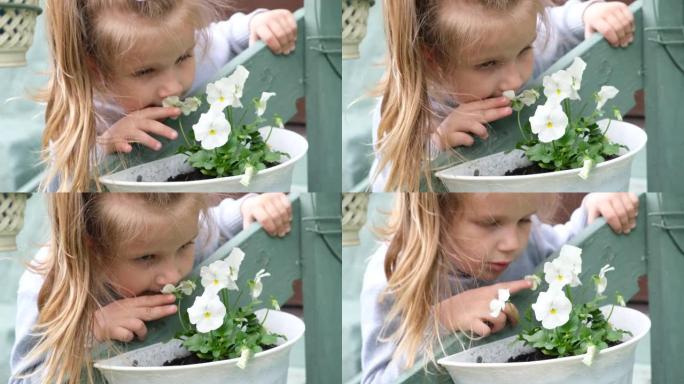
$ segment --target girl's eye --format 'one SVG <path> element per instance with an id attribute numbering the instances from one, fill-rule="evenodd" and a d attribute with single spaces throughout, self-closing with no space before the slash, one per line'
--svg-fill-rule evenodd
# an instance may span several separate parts
<path id="1" fill-rule="evenodd" d="M 178 249 L 181 251 L 187 249 L 192 245 L 194 244 L 194 241 L 191 241 L 187 243 L 180 247 L 182 248 Z"/>
<path id="2" fill-rule="evenodd" d="M 524 225 L 530 224 L 531 222 L 531 218 L 527 217 L 529 218 L 524 218 L 519 221 L 519 224 Z"/>
<path id="3" fill-rule="evenodd" d="M 498 62 L 494 60 L 492 60 L 487 62 L 479 64 L 476 67 L 479 69 L 489 69 L 494 67 L 498 65 Z"/>
<path id="4" fill-rule="evenodd" d="M 179 64 L 188 59 L 192 57 L 192 54 L 188 53 L 183 55 L 177 59 L 176 64 Z"/>
<path id="5" fill-rule="evenodd" d="M 144 68 L 146 69 L 142 69 L 135 72 L 133 74 L 134 77 L 142 77 L 151 73 L 154 72 L 154 69 L 150 68 Z"/>
<path id="6" fill-rule="evenodd" d="M 532 50 L 533 47 L 531 45 L 526 47 L 520 52 L 519 56 L 520 55 L 522 55 Z"/>
<path id="7" fill-rule="evenodd" d="M 147 263 L 151 262 L 155 260 L 155 256 L 153 255 L 145 255 L 135 259 L 138 261 Z"/>

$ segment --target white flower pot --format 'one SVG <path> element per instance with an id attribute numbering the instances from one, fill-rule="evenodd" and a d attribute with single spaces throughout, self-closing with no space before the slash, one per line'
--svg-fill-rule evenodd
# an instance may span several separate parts
<path id="1" fill-rule="evenodd" d="M 628 146 L 628 150 L 620 149 L 620 157 L 595 165 L 586 181 L 578 176 L 582 168 L 539 174 L 515 176 L 503 176 L 507 171 L 532 164 L 524 156 L 524 151 L 514 150 L 508 153 L 502 152 L 471 161 L 435 173 L 450 192 L 592 192 L 601 191 L 612 192 L 628 190 L 632 162 L 636 154 L 644 148 L 647 140 L 646 133 L 639 127 L 629 123 L 618 121 L 611 121 L 609 131 L 605 134 L 611 141 Z M 604 128 L 609 120 L 601 120 L 598 125 Z"/>
<path id="2" fill-rule="evenodd" d="M 633 336 L 625 335 L 623 343 L 603 350 L 595 357 L 592 366 L 587 366 L 582 361 L 584 355 L 531 362 L 506 363 L 508 358 L 532 351 L 532 347 L 525 347 L 514 336 L 483 345 L 441 359 L 437 362 L 447 369 L 455 384 L 476 384 L 487 383 L 510 384 L 599 384 L 628 384 L 632 382 L 632 373 L 637 343 L 647 334 L 650 328 L 650 320 L 646 315 L 633 309 L 615 306 L 609 322 L 618 328 L 631 332 Z M 606 315 L 610 310 L 610 306 L 606 306 L 601 309 Z"/>
<path id="3" fill-rule="evenodd" d="M 292 176 L 295 165 L 306 153 L 308 149 L 308 144 L 305 138 L 294 132 L 284 129 L 273 128 L 267 143 L 275 150 L 288 153 L 291 157 L 279 165 L 261 171 L 254 175 L 249 186 L 245 187 L 240 182 L 242 175 L 212 179 L 182 182 L 166 182 L 169 177 L 192 171 L 192 167 L 186 162 L 187 156 L 180 154 L 136 166 L 108 175 L 100 177 L 100 181 L 110 192 L 279 192 L 289 191 L 292 181 Z M 269 128 L 261 128 L 260 132 L 265 138 L 268 134 Z"/>
<path id="4" fill-rule="evenodd" d="M 280 339 L 277 347 L 256 354 L 250 358 L 244 370 L 237 367 L 238 358 L 228 360 L 181 366 L 161 366 L 166 361 L 185 356 L 189 354 L 176 339 L 167 343 L 159 343 L 143 348 L 125 353 L 109 359 L 96 362 L 94 366 L 100 371 L 110 384 L 186 384 L 190 383 L 217 384 L 247 383 L 254 384 L 286 384 L 289 364 L 289 355 L 292 345 L 300 339 L 304 333 L 304 322 L 295 316 L 284 312 L 270 310 L 264 324 L 268 330 L 287 336 L 286 342 Z M 256 311 L 257 316 L 262 319 L 266 310 Z"/>

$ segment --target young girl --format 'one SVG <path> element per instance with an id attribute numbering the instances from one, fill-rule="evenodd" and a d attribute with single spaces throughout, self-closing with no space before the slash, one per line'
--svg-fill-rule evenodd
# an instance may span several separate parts
<path id="1" fill-rule="evenodd" d="M 43 137 L 44 158 L 48 164 L 46 179 L 49 190 L 70 191 L 86 191 L 90 189 L 96 162 L 107 154 L 132 151 L 130 143 L 136 142 L 157 151 L 162 146 L 153 136 L 175 139 L 179 134 L 159 121 L 181 115 L 179 108 L 162 108 L 162 101 L 169 96 L 186 96 L 198 90 L 211 80 L 228 61 L 256 40 L 263 40 L 273 52 L 286 54 L 293 51 L 297 32 L 294 16 L 287 10 L 258 10 L 248 15 L 237 13 L 227 20 L 213 23 L 220 11 L 225 10 L 227 2 L 219 0 L 66 0 L 48 3 L 46 8 L 53 69 L 47 91 L 46 127 Z"/>
<path id="2" fill-rule="evenodd" d="M 552 194 L 462 194 L 403 193 L 396 196 L 397 206 L 390 222 L 388 243 L 382 245 L 371 258 L 365 272 L 361 297 L 362 360 L 363 384 L 393 383 L 403 370 L 413 365 L 421 350 L 429 360 L 434 357 L 433 348 L 442 332 L 461 332 L 483 336 L 502 330 L 508 320 L 515 325 L 518 311 L 511 305 L 496 319 L 490 315 L 489 302 L 496 297 L 498 288 L 509 288 L 511 294 L 531 286 L 524 278 L 548 257 L 598 216 L 603 216 L 616 233 L 629 233 L 635 225 L 639 201 L 633 193 L 588 194 L 566 224 L 552 226 L 541 222 L 537 216 L 542 208 L 554 205 Z"/>
<path id="3" fill-rule="evenodd" d="M 18 292 L 16 336 L 11 358 L 12 377 L 9 383 L 81 383 L 83 367 L 91 383 L 91 345 L 115 340 L 127 342 L 137 338 L 143 340 L 148 332 L 144 322 L 161 318 L 177 313 L 173 295 L 159 294 L 165 284 L 176 284 L 221 245 L 221 239 L 233 237 L 241 228 L 243 220 L 252 220 L 257 216 L 260 223 L 270 221 L 274 224 L 269 234 L 282 235 L 290 231 L 291 207 L 284 194 L 268 194 L 236 200 L 226 199 L 212 209 L 207 206 L 206 194 L 178 194 L 56 193 L 48 195 L 52 234 L 49 246 L 42 248 L 28 271 L 21 278 Z M 265 209 L 274 213 L 263 216 L 259 209 Z M 250 200 L 259 204 L 246 205 Z"/>
<path id="4" fill-rule="evenodd" d="M 561 7 L 544 8 L 544 0 L 494 0 L 480 1 L 468 0 L 446 1 L 387 0 L 383 4 L 388 49 L 387 72 L 380 87 L 383 97 L 373 116 L 373 145 L 375 156 L 370 175 L 373 191 L 418 191 L 421 176 L 429 176 L 429 163 L 441 150 L 474 144 L 473 134 L 484 140 L 489 136 L 485 124 L 512 114 L 509 100 L 502 96 L 503 91 L 520 89 L 532 76 L 536 76 L 591 33 L 598 31 L 614 46 L 626 46 L 633 38 L 633 16 L 623 3 L 571 0 Z"/>

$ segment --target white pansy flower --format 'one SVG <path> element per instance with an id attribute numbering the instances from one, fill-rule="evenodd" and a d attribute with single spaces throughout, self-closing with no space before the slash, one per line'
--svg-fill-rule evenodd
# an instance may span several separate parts
<path id="1" fill-rule="evenodd" d="M 179 290 L 184 294 L 187 296 L 192 294 L 192 293 L 196 287 L 196 283 L 190 280 L 183 280 L 178 286 L 178 290 Z"/>
<path id="2" fill-rule="evenodd" d="M 592 365 L 594 359 L 598 353 L 599 352 L 598 348 L 594 345 L 593 344 L 589 344 L 587 348 L 587 351 L 585 355 L 582 360 L 582 361 L 585 365 L 590 366 Z"/>
<path id="3" fill-rule="evenodd" d="M 495 318 L 499 316 L 500 312 L 505 308 L 506 303 L 510 297 L 510 291 L 507 289 L 498 289 L 498 298 L 491 301 L 489 305 L 490 307 L 490 315 Z"/>
<path id="4" fill-rule="evenodd" d="M 532 290 L 537 290 L 541 282 L 541 278 L 539 276 L 535 275 L 526 275 L 524 278 L 524 280 L 528 281 L 532 284 L 531 289 Z"/>
<path id="5" fill-rule="evenodd" d="M 606 273 L 610 271 L 614 271 L 616 269 L 608 264 L 604 266 L 600 269 L 599 276 L 595 277 L 595 282 L 597 294 L 600 295 L 604 292 L 607 286 L 607 279 L 605 276 Z"/>
<path id="6" fill-rule="evenodd" d="M 594 165 L 594 163 L 593 159 L 589 158 L 585 158 L 583 164 L 583 166 L 581 170 L 578 175 L 578 176 L 584 180 L 587 180 L 592 169 Z"/>
<path id="7" fill-rule="evenodd" d="M 572 308 L 572 305 L 561 289 L 552 289 L 546 292 L 541 292 L 538 297 L 536 303 L 532 304 L 532 309 L 534 310 L 536 319 L 542 322 L 542 326 L 547 329 L 554 329 L 565 324 L 569 320 L 569 316 Z"/>
<path id="8" fill-rule="evenodd" d="M 550 286 L 554 286 L 558 288 L 561 288 L 569 284 L 573 281 L 573 273 L 571 267 L 568 265 L 558 261 L 558 259 L 553 260 L 555 261 L 549 262 L 544 263 L 544 276 L 545 280 Z"/>
<path id="9" fill-rule="evenodd" d="M 229 271 L 230 275 L 230 279 L 235 282 L 238 278 L 239 269 L 242 262 L 246 254 L 238 247 L 234 247 L 228 256 L 224 259 L 227 264 Z M 234 290 L 239 290 L 236 286 Z"/>
<path id="10" fill-rule="evenodd" d="M 175 291 L 175 286 L 172 284 L 167 284 L 162 288 L 161 293 L 166 294 L 173 294 Z"/>
<path id="11" fill-rule="evenodd" d="M 221 110 L 212 108 L 209 111 L 201 115 L 199 121 L 192 127 L 195 135 L 195 138 L 201 142 L 202 148 L 209 150 L 222 146 L 227 142 L 231 131 L 231 126 Z"/>
<path id="12" fill-rule="evenodd" d="M 579 100 L 580 98 L 577 92 L 580 90 L 583 73 L 586 68 L 587 64 L 580 58 L 576 57 L 570 67 L 567 68 L 566 71 L 572 78 L 572 83 L 571 85 L 574 92 L 573 93 L 570 98 L 573 100 Z"/>
<path id="13" fill-rule="evenodd" d="M 552 103 L 547 103 L 547 104 L 537 107 L 535 115 L 529 118 L 532 132 L 538 135 L 539 141 L 547 143 L 561 138 L 565 133 L 566 128 L 568 125 L 568 119 L 560 105 Z"/>
<path id="14" fill-rule="evenodd" d="M 561 70 L 549 76 L 545 76 L 543 80 L 544 93 L 547 98 L 547 104 L 560 104 L 564 99 L 569 98 L 577 92 L 572 88 L 573 80 L 572 76 L 567 71 Z"/>
<path id="15" fill-rule="evenodd" d="M 540 95 L 539 94 L 536 89 L 527 89 L 522 92 L 518 97 L 518 98 L 521 102 L 527 106 L 531 106 L 532 105 L 536 102 Z"/>
<path id="16" fill-rule="evenodd" d="M 260 99 L 261 100 L 255 101 L 256 111 L 256 115 L 260 117 L 264 114 L 267 107 L 267 103 L 270 98 L 276 95 L 276 93 L 270 92 L 262 92 Z"/>
<path id="17" fill-rule="evenodd" d="M 215 293 L 224 288 L 227 288 L 235 284 L 230 278 L 229 269 L 224 261 L 218 260 L 208 266 L 204 266 L 200 268 L 201 283 L 205 290 L 205 292 L 209 291 Z"/>
<path id="18" fill-rule="evenodd" d="M 607 101 L 615 97 L 619 93 L 618 89 L 612 86 L 602 86 L 598 93 L 596 95 L 596 99 L 597 105 L 596 109 L 600 111 L 603 107 Z"/>
<path id="19" fill-rule="evenodd" d="M 570 287 L 575 287 L 581 285 L 581 281 L 579 279 L 579 275 L 582 269 L 582 261 L 581 257 L 582 249 L 578 247 L 566 244 L 561 247 L 561 248 L 557 263 L 563 263 L 569 266 L 573 274 L 573 279 L 570 283 Z"/>
<path id="20" fill-rule="evenodd" d="M 241 350 L 241 354 L 239 359 L 236 365 L 241 369 L 245 369 L 247 363 L 251 355 L 251 350 L 247 347 L 242 346 Z"/>
<path id="21" fill-rule="evenodd" d="M 180 100 L 179 96 L 172 96 L 165 98 L 162 102 L 162 107 L 176 107 L 180 109 L 182 114 L 187 116 L 198 109 L 201 104 L 201 100 L 196 97 L 189 97 L 184 100 Z"/>
<path id="22" fill-rule="evenodd" d="M 225 107 L 230 106 L 237 108 L 243 107 L 240 101 L 242 96 L 245 82 L 248 77 L 249 73 L 243 66 L 238 66 L 236 70 L 229 76 L 221 79 L 213 83 L 208 84 L 206 89 L 208 102 L 214 107 L 223 110 Z"/>
<path id="23" fill-rule="evenodd" d="M 503 92 L 503 96 L 510 100 L 510 101 L 514 101 L 516 98 L 515 91 L 513 90 L 508 90 Z"/>
<path id="24" fill-rule="evenodd" d="M 223 323 L 224 317 L 226 313 L 226 308 L 216 294 L 208 294 L 206 290 L 205 293 L 201 296 L 196 297 L 193 306 L 187 309 L 190 322 L 196 326 L 198 332 L 203 333 L 207 333 L 220 327 Z"/>
<path id="25" fill-rule="evenodd" d="M 272 275 L 263 269 L 262 269 L 257 272 L 252 284 L 250 284 L 251 288 L 251 295 L 253 299 L 255 299 L 259 297 L 263 289 L 263 284 L 261 281 L 262 278 L 267 277 Z"/>
<path id="26" fill-rule="evenodd" d="M 250 184 L 253 177 L 256 172 L 256 169 L 251 165 L 247 165 L 245 168 L 245 172 L 240 180 L 240 184 L 246 187 L 248 187 Z"/>

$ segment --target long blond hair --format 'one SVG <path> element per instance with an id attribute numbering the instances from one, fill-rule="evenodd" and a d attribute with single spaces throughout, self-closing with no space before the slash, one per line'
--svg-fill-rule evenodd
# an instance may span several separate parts
<path id="1" fill-rule="evenodd" d="M 218 0 L 161 0 L 147 1 L 125 0 L 62 0 L 47 2 L 46 11 L 49 44 L 51 52 L 51 75 L 43 97 L 47 100 L 46 117 L 46 127 L 42 137 L 43 161 L 48 164 L 44 184 L 59 182 L 58 191 L 86 192 L 93 188 L 100 189 L 97 179 L 98 169 L 94 167 L 97 117 L 93 100 L 97 93 L 106 91 L 105 84 L 120 56 L 140 40 L 139 29 L 154 26 L 164 31 L 172 13 L 182 13 L 178 18 L 199 30 L 218 17 L 219 10 L 227 7 L 226 2 Z M 124 28 L 108 28 L 112 25 L 103 15 L 105 10 L 109 12 L 117 12 L 145 22 Z"/>
<path id="2" fill-rule="evenodd" d="M 378 153 L 379 163 L 374 178 L 388 166 L 389 172 L 385 187 L 385 191 L 419 191 L 421 175 L 426 179 L 428 190 L 432 190 L 430 172 L 428 140 L 436 130 L 436 121 L 440 118 L 431 106 L 432 98 L 448 79 L 450 74 L 448 69 L 463 59 L 462 54 L 467 48 L 475 46 L 482 38 L 482 21 L 464 17 L 453 17 L 455 8 L 464 3 L 472 4 L 489 11 L 498 11 L 504 16 L 510 15 L 511 10 L 523 4 L 531 6 L 531 11 L 543 16 L 544 0 L 462 0 L 458 2 L 439 0 L 385 0 L 384 7 L 385 30 L 388 48 L 387 69 L 379 87 L 382 96 L 381 119 L 377 133 L 378 141 L 375 148 Z M 513 20 L 503 19 L 513 24 Z"/>
<path id="3" fill-rule="evenodd" d="M 26 366 L 30 366 L 35 362 L 43 361 L 41 370 L 33 372 L 22 372 L 22 376 L 40 375 L 43 383 L 80 383 L 84 372 L 88 382 L 93 382 L 91 350 L 93 319 L 96 311 L 114 299 L 103 276 L 115 258 L 121 242 L 134 238 L 145 232 L 145 216 L 138 213 L 124 212 L 126 204 L 133 200 L 140 201 L 143 207 L 150 210 L 147 214 L 173 215 L 174 208 L 184 204 L 197 208 L 199 212 L 206 211 L 205 195 L 156 193 L 150 194 L 55 193 L 49 195 L 49 214 L 51 221 L 51 236 L 48 256 L 45 261 L 31 267 L 34 272 L 44 275 L 45 279 L 38 296 L 39 315 L 33 332 L 40 340 L 25 358 Z"/>
<path id="4" fill-rule="evenodd" d="M 425 192 L 421 193 L 399 193 L 388 225 L 380 233 L 390 240 L 384 262 L 384 269 L 388 285 L 380 297 L 381 301 L 391 299 L 391 308 L 385 320 L 385 328 L 391 324 L 396 327 L 390 335 L 383 332 L 382 337 L 397 344 L 394 358 L 403 358 L 407 366 L 413 366 L 418 351 L 423 351 L 428 360 L 434 360 L 434 347 L 440 344 L 440 336 L 445 328 L 440 324 L 436 303 L 461 292 L 463 287 L 458 286 L 458 281 L 450 280 L 450 276 L 456 276 L 459 272 L 459 261 L 472 257 L 459 250 L 457 224 L 472 194 L 440 193 Z M 539 210 L 537 214 L 547 217 L 558 208 L 558 200 L 555 194 L 512 194 L 519 199 L 534 199 Z"/>

